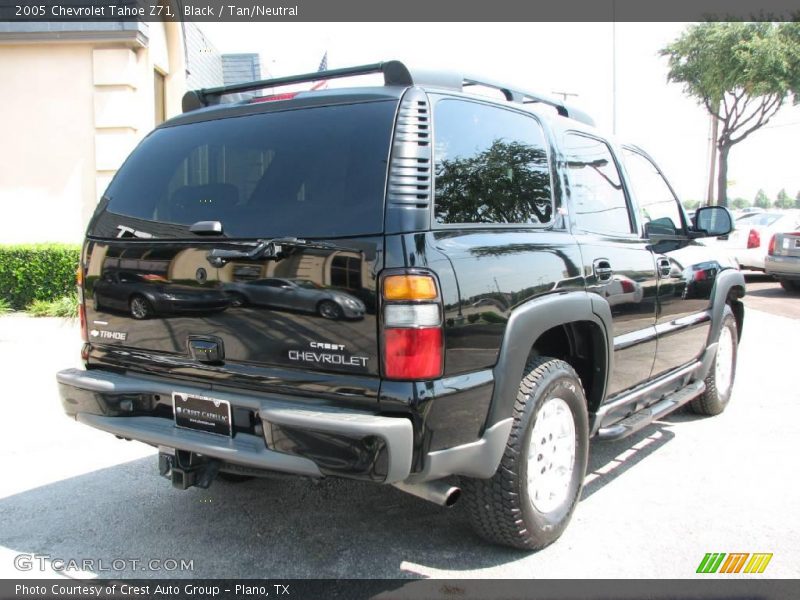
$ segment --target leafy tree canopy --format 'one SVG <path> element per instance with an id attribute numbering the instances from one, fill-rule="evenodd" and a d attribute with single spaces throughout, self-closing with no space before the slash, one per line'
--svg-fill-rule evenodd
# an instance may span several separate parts
<path id="1" fill-rule="evenodd" d="M 719 122 L 719 133 L 716 141 L 719 152 L 718 194 L 720 204 L 726 204 L 727 172 L 727 161 L 730 148 L 767 123 L 790 96 L 796 105 L 800 100 L 800 22 L 777 23 L 708 22 L 689 26 L 678 39 L 661 50 L 661 55 L 668 58 L 668 81 L 682 83 L 685 93 L 697 99 Z"/>

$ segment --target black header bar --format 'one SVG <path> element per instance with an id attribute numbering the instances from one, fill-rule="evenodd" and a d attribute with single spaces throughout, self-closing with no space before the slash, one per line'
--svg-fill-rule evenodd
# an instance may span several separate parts
<path id="1" fill-rule="evenodd" d="M 575 21 L 624 22 L 729 20 L 800 20 L 800 7 L 795 0 L 673 0 L 666 1 L 638 0 L 494 0 L 483 2 L 459 0 L 413 0 L 391 1 L 363 0 L 21 0 L 0 0 L 0 32 L 4 32 L 3 22 L 47 22 L 128 21 L 263 22 L 287 21 L 314 22 L 367 22 L 372 21 L 431 22 Z"/>

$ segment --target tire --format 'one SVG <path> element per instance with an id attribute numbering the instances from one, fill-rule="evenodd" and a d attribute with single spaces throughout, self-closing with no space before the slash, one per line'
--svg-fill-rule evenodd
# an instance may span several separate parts
<path id="1" fill-rule="evenodd" d="M 785 291 L 790 292 L 800 292 L 800 281 L 797 280 L 781 279 L 780 284 Z"/>
<path id="2" fill-rule="evenodd" d="M 717 342 L 717 352 L 710 372 L 705 380 L 706 388 L 705 392 L 696 399 L 689 403 L 690 410 L 696 414 L 711 416 L 722 413 L 729 402 L 735 378 L 738 349 L 738 331 L 736 322 L 731 308 L 726 304 L 723 313 L 722 324 Z"/>
<path id="3" fill-rule="evenodd" d="M 580 380 L 572 367 L 564 361 L 547 357 L 538 357 L 528 360 L 514 407 L 514 421 L 500 465 L 491 479 L 462 479 L 465 501 L 475 532 L 490 542 L 525 550 L 537 550 L 547 546 L 559 538 L 570 521 L 581 493 L 588 459 L 588 420 L 586 399 Z M 529 483 L 528 474 L 533 467 L 549 472 L 553 467 L 552 459 L 559 459 L 565 465 L 572 463 L 569 471 L 557 469 L 549 476 L 555 490 L 551 495 L 545 494 L 547 479 L 532 477 Z M 549 443 L 554 430 L 563 432 L 558 455 L 551 453 Z M 531 438 L 535 434 L 547 440 L 546 453 Z"/>
<path id="4" fill-rule="evenodd" d="M 137 320 L 144 320 L 153 316 L 154 311 L 150 302 L 143 295 L 136 294 L 130 298 L 129 305 L 130 313 L 133 318 Z"/>
<path id="5" fill-rule="evenodd" d="M 324 318 L 334 320 L 340 320 L 344 315 L 342 308 L 335 302 L 330 300 L 323 300 L 318 304 L 317 309 L 318 314 Z"/>

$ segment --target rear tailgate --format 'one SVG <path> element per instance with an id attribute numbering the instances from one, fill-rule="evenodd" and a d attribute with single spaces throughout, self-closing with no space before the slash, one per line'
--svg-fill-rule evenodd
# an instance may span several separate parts
<path id="1" fill-rule="evenodd" d="M 135 150 L 112 182 L 90 225 L 84 275 L 91 362 L 123 365 L 132 369 L 269 389 L 315 388 L 318 392 L 363 392 L 365 378 L 377 380 L 379 372 L 376 309 L 376 277 L 381 268 L 384 194 L 391 134 L 398 101 L 394 99 L 338 105 L 289 109 L 196 122 L 157 129 Z M 289 239 L 276 256 L 258 251 L 268 240 Z M 216 224 L 223 234 L 209 235 L 208 221 Z"/>

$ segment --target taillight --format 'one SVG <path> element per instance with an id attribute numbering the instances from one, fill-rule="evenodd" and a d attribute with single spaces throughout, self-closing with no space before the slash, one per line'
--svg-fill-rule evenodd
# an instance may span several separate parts
<path id="1" fill-rule="evenodd" d="M 750 229 L 747 242 L 747 249 L 757 248 L 761 246 L 761 241 L 759 232 L 755 229 Z"/>
<path id="2" fill-rule="evenodd" d="M 430 274 L 393 274 L 383 277 L 381 286 L 383 303 L 382 325 L 383 373 L 386 378 L 398 380 L 413 380 L 434 379 L 440 377 L 443 371 L 443 343 L 441 299 L 436 281 Z"/>
<path id="3" fill-rule="evenodd" d="M 768 254 L 770 255 L 774 255 L 775 251 L 776 242 L 776 238 L 777 234 L 773 234 L 770 240 L 768 248 Z"/>
<path id="4" fill-rule="evenodd" d="M 83 266 L 79 264 L 76 274 L 76 281 L 78 304 L 78 311 L 81 334 L 83 342 L 88 342 L 88 330 L 86 316 L 84 296 L 84 281 Z"/>
<path id="5" fill-rule="evenodd" d="M 261 96 L 251 99 L 249 103 L 258 103 L 278 101 L 289 100 L 294 98 L 297 94 L 297 92 L 291 92 L 287 93 L 283 93 L 265 96 Z"/>

